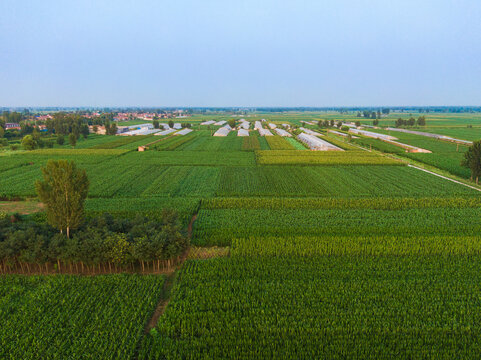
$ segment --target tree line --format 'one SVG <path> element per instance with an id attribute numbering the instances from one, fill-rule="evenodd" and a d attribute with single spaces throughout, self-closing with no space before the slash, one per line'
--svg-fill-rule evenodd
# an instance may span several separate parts
<path id="1" fill-rule="evenodd" d="M 421 126 L 425 126 L 426 124 L 426 120 L 425 116 L 419 116 L 417 120 L 413 117 L 411 116 L 410 118 L 406 120 L 401 118 L 398 118 L 395 122 L 395 127 L 416 126 L 414 125 Z"/>
<path id="2" fill-rule="evenodd" d="M 156 220 L 138 215 L 135 219 L 114 218 L 108 213 L 86 221 L 69 237 L 56 231 L 49 224 L 23 220 L 15 216 L 0 215 L 0 273 L 84 273 L 93 274 L 126 271 L 159 272 L 172 266 L 178 261 L 188 247 L 188 238 L 182 234 L 180 223 L 177 215 L 174 211 L 164 210 Z"/>

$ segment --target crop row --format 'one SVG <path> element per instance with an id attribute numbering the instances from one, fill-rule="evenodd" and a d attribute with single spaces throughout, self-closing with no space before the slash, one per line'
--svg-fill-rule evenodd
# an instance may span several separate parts
<path id="1" fill-rule="evenodd" d="M 412 208 L 437 208 L 441 207 L 458 208 L 474 208 L 481 207 L 481 199 L 477 197 L 463 198 L 465 197 L 451 198 L 421 197 L 417 198 L 322 198 L 280 198 L 276 197 L 268 198 L 251 197 L 245 198 L 222 198 L 216 197 L 202 200 L 202 209 L 269 209 L 273 210 L 292 209 L 363 209 L 386 210 L 398 210 Z"/>
<path id="2" fill-rule="evenodd" d="M 342 198 L 383 197 L 390 198 L 413 197 L 444 197 L 471 196 L 478 193 L 474 190 L 409 167 L 393 166 L 263 166 L 165 166 L 167 162 L 187 163 L 196 161 L 207 163 L 211 161 L 215 163 L 244 162 L 250 158 L 242 155 L 254 155 L 250 152 L 236 152 L 242 156 L 232 159 L 228 153 L 218 152 L 216 158 L 210 152 L 206 154 L 197 151 L 196 157 L 181 157 L 187 152 L 162 152 L 153 151 L 142 153 L 129 153 L 120 157 L 86 157 L 85 161 L 98 161 L 93 163 L 80 161 L 76 165 L 86 169 L 90 182 L 89 197 L 105 197 L 168 196 L 209 197 L 213 196 L 228 197 L 331 197 Z M 0 195 L 9 196 L 35 196 L 34 182 L 41 177 L 40 168 L 49 158 L 40 158 L 34 164 L 18 163 L 18 167 L 3 171 L 0 180 Z M 160 156 L 151 156 L 149 153 Z"/>
<path id="3" fill-rule="evenodd" d="M 300 142 L 293 138 L 286 138 L 286 142 L 287 141 L 292 145 L 294 149 L 299 150 L 306 150 L 306 147 Z"/>
<path id="4" fill-rule="evenodd" d="M 136 346 L 142 335 L 145 324 L 153 312 L 161 293 L 164 280 L 161 276 L 116 275 L 88 277 L 70 276 L 0 276 L 0 316 L 2 323 L 0 330 L 0 359 L 72 359 L 76 358 L 107 359 L 131 358 L 135 355 Z"/>
<path id="5" fill-rule="evenodd" d="M 307 151 L 272 150 L 270 151 L 256 151 L 256 160 L 258 164 L 263 165 L 403 165 L 402 162 L 365 151 Z"/>
<path id="6" fill-rule="evenodd" d="M 215 195 L 226 197 L 260 197 L 298 197 L 303 196 L 322 197 L 413 197 L 473 195 L 478 193 L 473 190 L 444 180 L 412 168 L 401 166 L 386 166 L 318 166 L 314 167 L 302 166 L 276 166 L 232 168 L 221 168 L 219 187 Z"/>
<path id="7" fill-rule="evenodd" d="M 163 139 L 156 143 L 152 145 L 152 148 L 156 150 L 163 150 L 168 151 L 175 150 L 185 144 L 188 143 L 197 137 L 199 133 L 197 132 L 193 132 L 184 136 L 176 135 L 178 136 L 172 135 L 169 137 Z"/>
<path id="8" fill-rule="evenodd" d="M 194 237 L 192 242 L 197 245 L 230 245 L 234 238 L 275 236 L 282 237 L 307 236 L 411 236 L 450 235 L 477 236 L 481 230 L 481 208 L 426 208 L 424 209 L 389 210 L 355 209 L 288 209 L 284 210 L 244 209 L 200 210 L 194 229 Z"/>
<path id="9" fill-rule="evenodd" d="M 106 137 L 111 139 L 112 140 L 106 143 L 102 143 L 89 147 L 91 149 L 112 149 L 117 148 L 121 146 L 142 140 L 151 137 L 149 136 L 144 135 L 141 135 L 137 136 L 126 136 L 110 137 Z"/>
<path id="10" fill-rule="evenodd" d="M 282 137 L 277 135 L 273 136 L 270 136 L 266 137 L 266 139 L 269 145 L 270 149 L 275 150 L 295 150 L 294 146 L 290 143 L 286 141 L 287 140 Z"/>
<path id="11" fill-rule="evenodd" d="M 181 165 L 204 166 L 251 166 L 255 165 L 255 158 L 254 154 L 250 152 L 234 151 L 178 151 L 174 152 L 166 151 L 149 151 L 139 154 L 135 152 L 127 154 L 122 158 L 127 162 L 135 162 L 144 164 L 161 165 Z"/>
<path id="12" fill-rule="evenodd" d="M 426 359 L 478 358 L 481 351 L 479 339 L 481 314 L 478 310 L 481 293 L 481 268 L 479 257 L 433 256 L 327 256 L 312 258 L 287 257 L 276 258 L 268 257 L 252 258 L 238 257 L 191 261 L 185 264 L 173 289 L 173 297 L 155 329 L 144 340 L 139 353 L 141 359 L 245 358 L 258 359 L 358 359 L 404 358 Z"/>
<path id="13" fill-rule="evenodd" d="M 259 137 L 255 136 L 253 136 L 243 137 L 242 150 L 260 150 L 261 148 L 259 140 Z"/>
<path id="14" fill-rule="evenodd" d="M 334 135 L 330 134 L 328 134 L 328 135 L 322 138 L 324 140 L 342 149 L 347 150 L 352 150 L 359 151 L 359 148 L 351 144 L 339 139 Z"/>
<path id="15" fill-rule="evenodd" d="M 115 156 L 125 154 L 129 150 L 121 149 L 92 149 L 86 148 L 88 149 L 42 149 L 30 151 L 24 154 L 31 157 L 38 156 L 67 156 L 71 157 L 84 156 L 106 156 L 104 155 Z M 23 156 L 23 154 L 15 155 L 16 156 Z"/>
<path id="16" fill-rule="evenodd" d="M 243 140 L 242 137 L 233 136 L 221 137 L 213 137 L 210 132 L 201 132 L 200 136 L 196 137 L 193 141 L 178 148 L 178 150 L 187 151 L 211 151 L 209 152 L 227 151 L 229 152 L 241 150 Z"/>
<path id="17" fill-rule="evenodd" d="M 378 235 L 368 235 L 358 236 L 354 233 L 349 236 L 326 235 L 322 236 L 266 236 L 262 237 L 254 236 L 232 239 L 231 255 L 236 256 L 297 256 L 342 255 L 371 255 L 375 256 L 388 255 L 481 255 L 481 238 L 479 234 L 467 236 L 463 235 L 418 235 L 414 236 Z"/>

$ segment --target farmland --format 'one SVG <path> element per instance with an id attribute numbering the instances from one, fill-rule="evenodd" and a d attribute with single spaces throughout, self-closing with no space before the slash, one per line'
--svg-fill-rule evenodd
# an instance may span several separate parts
<path id="1" fill-rule="evenodd" d="M 160 356 L 168 359 L 187 358 L 278 358 L 287 359 L 310 358 L 396 358 L 400 353 L 409 358 L 476 358 L 481 350 L 478 339 L 480 314 L 477 310 L 480 293 L 481 268 L 478 260 L 467 257 L 411 257 L 363 257 L 322 256 L 311 259 L 303 257 L 261 258 L 237 257 L 188 262 L 181 271 L 172 301 L 154 332 L 145 338 L 140 353 L 142 359 L 155 359 Z"/>
<path id="2" fill-rule="evenodd" d="M 116 275 L 93 277 L 65 276 L 36 276 L 32 277 L 18 276 L 0 277 L 0 313 L 2 320 L 0 331 L 0 358 L 8 358 L 37 359 L 38 357 L 59 359 L 84 357 L 109 359 L 130 358 L 134 355 L 138 340 L 148 318 L 153 312 L 158 298 L 161 294 L 163 282 L 163 276 Z"/>
<path id="3" fill-rule="evenodd" d="M 151 275 L 122 274 L 89 276 L 67 275 L 0 275 L 0 317 L 4 322 L 0 330 L 0 358 L 94 358 L 158 359 L 235 358 L 399 358 L 479 358 L 481 275 L 481 188 L 469 181 L 470 171 L 459 164 L 467 147 L 426 137 L 378 129 L 372 131 L 393 135 L 403 143 L 428 149 L 433 153 L 408 153 L 394 145 L 361 135 L 356 139 L 330 133 L 305 121 L 358 121 L 355 113 L 308 112 L 258 113 L 245 116 L 245 120 L 308 127 L 343 151 L 310 151 L 294 137 L 262 136 L 251 125 L 248 136 L 240 138 L 234 130 L 224 137 L 211 136 L 219 126 L 199 124 L 207 120 L 230 121 L 232 116 L 196 114 L 187 118 L 193 131 L 186 135 L 103 136 L 95 135 L 79 139 L 77 146 L 55 144 L 51 149 L 0 151 L 0 218 L 17 210 L 26 218 L 45 223 L 46 216 L 36 198 L 34 182 L 42 177 L 41 169 L 49 159 L 71 159 L 89 176 L 90 186 L 85 206 L 87 220 L 106 213 L 125 221 L 143 216 L 158 219 L 163 209 L 177 210 L 183 233 L 188 234 L 191 246 L 195 248 L 174 271 Z M 481 137 L 481 117 L 477 114 L 435 114 L 428 114 L 425 131 L 474 141 Z M 380 118 L 380 126 L 392 126 L 396 119 L 407 114 L 393 113 Z M 408 162 L 459 181 L 455 182 L 409 166 Z M 163 307 L 151 329 L 146 328 L 160 303 Z M 361 118 L 361 123 L 371 125 L 371 120 Z M 148 146 L 144 151 L 137 151 L 138 146 Z"/>

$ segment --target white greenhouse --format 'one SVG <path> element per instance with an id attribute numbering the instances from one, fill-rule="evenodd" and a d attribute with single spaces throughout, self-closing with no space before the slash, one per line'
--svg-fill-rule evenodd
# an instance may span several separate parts
<path id="1" fill-rule="evenodd" d="M 238 126 L 243 129 L 248 130 L 250 126 L 250 123 L 248 122 L 243 122 Z"/>
<path id="2" fill-rule="evenodd" d="M 285 137 L 291 137 L 292 135 L 288 132 L 287 131 L 282 129 L 277 128 L 273 130 L 279 135 Z"/>
<path id="3" fill-rule="evenodd" d="M 187 128 L 185 128 L 175 133 L 174 135 L 185 135 L 193 131 L 194 130 Z"/>
<path id="4" fill-rule="evenodd" d="M 160 132 L 158 132 L 153 135 L 157 135 L 161 136 L 170 134 L 174 132 L 176 132 L 176 130 L 174 129 L 168 129 Z"/>
<path id="5" fill-rule="evenodd" d="M 229 125 L 227 125 L 225 126 L 220 128 L 215 132 L 213 136 L 222 137 L 224 137 L 228 135 L 232 129 Z"/>
<path id="6" fill-rule="evenodd" d="M 365 130 L 361 130 L 353 128 L 351 128 L 350 127 L 349 132 L 356 134 L 361 135 L 372 138 L 383 140 L 396 140 L 398 139 L 394 137 L 389 135 L 383 134 L 381 134 Z"/>
<path id="7" fill-rule="evenodd" d="M 238 134 L 236 135 L 241 136 L 249 136 L 249 134 L 248 130 L 243 129 L 239 129 L 238 132 Z"/>
<path id="8" fill-rule="evenodd" d="M 260 128 L 258 129 L 257 129 L 261 137 L 262 136 L 273 136 L 273 134 L 267 129 Z"/>
<path id="9" fill-rule="evenodd" d="M 304 133 L 302 133 L 297 136 L 297 139 L 303 143 L 307 146 L 312 150 L 323 151 L 343 151 L 342 149 L 328 142 L 311 135 Z"/>
<path id="10" fill-rule="evenodd" d="M 333 130 L 328 130 L 329 133 L 333 133 L 340 136 L 346 137 L 350 136 L 348 134 L 341 132 Z M 353 136 L 351 137 L 355 139 L 359 137 Z"/>
<path id="11" fill-rule="evenodd" d="M 303 127 L 298 128 L 307 134 L 314 136 L 323 136 L 323 135 L 319 133 Z"/>
<path id="12" fill-rule="evenodd" d="M 206 121 L 201 123 L 200 125 L 208 125 L 215 124 L 215 121 L 211 120 L 210 121 Z"/>

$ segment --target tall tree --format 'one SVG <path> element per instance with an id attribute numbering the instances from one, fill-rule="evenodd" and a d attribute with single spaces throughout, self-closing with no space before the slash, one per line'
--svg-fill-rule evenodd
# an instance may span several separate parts
<path id="1" fill-rule="evenodd" d="M 58 135 L 56 141 L 58 145 L 63 145 L 65 141 L 65 139 L 63 135 Z"/>
<path id="2" fill-rule="evenodd" d="M 69 136 L 69 144 L 73 147 L 75 147 L 77 142 L 77 137 L 74 133 L 70 133 Z"/>
<path id="3" fill-rule="evenodd" d="M 22 140 L 21 145 L 22 143 L 22 147 L 26 150 L 33 150 L 37 148 L 37 143 L 33 137 L 32 135 L 26 135 Z"/>
<path id="4" fill-rule="evenodd" d="M 417 125 L 420 126 L 425 126 L 426 124 L 425 116 L 420 116 L 417 121 Z"/>
<path id="5" fill-rule="evenodd" d="M 469 147 L 464 156 L 464 158 L 461 163 L 461 165 L 470 169 L 471 171 L 471 180 L 475 179 L 477 185 L 481 174 L 481 140 L 473 142 L 473 145 Z"/>
<path id="6" fill-rule="evenodd" d="M 81 126 L 81 130 L 80 131 L 84 139 L 88 139 L 87 138 L 89 134 L 89 129 L 88 125 L 85 124 Z"/>
<path id="7" fill-rule="evenodd" d="M 88 194 L 89 182 L 85 170 L 78 169 L 73 161 L 59 160 L 57 161 L 49 160 L 44 168 L 42 168 L 43 177 L 43 181 L 38 180 L 35 184 L 36 190 L 39 197 L 46 207 L 47 217 L 49 224 L 57 229 L 62 233 L 66 231 L 67 237 L 70 237 L 70 230 L 75 229 L 80 225 L 84 215 L 84 201 Z"/>

